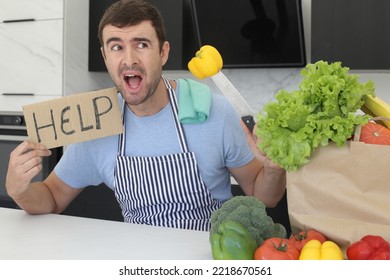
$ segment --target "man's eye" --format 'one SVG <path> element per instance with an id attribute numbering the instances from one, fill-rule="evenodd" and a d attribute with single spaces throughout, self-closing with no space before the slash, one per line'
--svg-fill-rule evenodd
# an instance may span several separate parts
<path id="1" fill-rule="evenodd" d="M 148 47 L 148 45 L 146 43 L 142 42 L 141 41 L 138 45 L 138 48 L 143 49 Z"/>
<path id="2" fill-rule="evenodd" d="M 115 51 L 119 51 L 123 48 L 122 47 L 118 45 L 115 45 L 111 47 L 111 50 Z"/>

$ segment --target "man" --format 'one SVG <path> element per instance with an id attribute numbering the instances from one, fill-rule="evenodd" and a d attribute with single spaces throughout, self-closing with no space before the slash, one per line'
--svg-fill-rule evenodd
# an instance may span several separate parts
<path id="1" fill-rule="evenodd" d="M 102 46 L 101 50 L 109 73 L 119 92 L 118 98 L 123 107 L 124 134 L 70 145 L 54 170 L 43 182 L 31 183 L 31 179 L 41 170 L 41 158 L 51 153 L 41 145 L 28 142 L 21 143 L 11 154 L 6 183 L 8 193 L 22 209 L 31 214 L 61 213 L 84 187 L 104 183 L 114 191 L 126 222 L 199 230 L 209 230 L 211 213 L 232 196 L 230 186 L 230 174 L 234 177 L 246 195 L 253 195 L 270 207 L 275 206 L 285 192 L 285 171 L 274 164 L 257 150 L 257 146 L 251 134 L 242 124 L 239 117 L 224 97 L 214 94 L 207 120 L 196 124 L 181 124 L 178 116 L 177 101 L 180 97 L 180 80 L 170 81 L 162 78 L 162 68 L 168 58 L 170 48 L 165 36 L 163 21 L 159 12 L 150 4 L 141 0 L 122 0 L 114 3 L 103 16 L 99 26 L 99 38 Z"/>

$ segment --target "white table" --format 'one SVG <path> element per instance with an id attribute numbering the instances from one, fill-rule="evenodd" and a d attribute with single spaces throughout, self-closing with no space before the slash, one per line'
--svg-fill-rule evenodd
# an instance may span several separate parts
<path id="1" fill-rule="evenodd" d="M 0 259 L 7 260 L 33 259 L 44 260 L 122 260 L 126 259 L 141 260 L 153 259 L 168 260 L 193 260 L 212 259 L 208 232 L 175 229 L 134 224 L 53 214 L 43 215 L 30 215 L 21 210 L 0 208 Z"/>

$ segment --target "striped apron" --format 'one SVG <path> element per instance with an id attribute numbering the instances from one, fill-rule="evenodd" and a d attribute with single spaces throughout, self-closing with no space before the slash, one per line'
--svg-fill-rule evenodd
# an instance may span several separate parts
<path id="1" fill-rule="evenodd" d="M 179 121 L 177 101 L 174 91 L 168 81 L 163 79 L 168 90 L 172 113 L 178 137 L 178 143 L 181 149 L 181 153 L 154 157 L 125 157 L 125 131 L 120 135 L 115 175 L 115 195 L 121 207 L 125 222 L 204 231 L 208 231 L 210 227 L 210 216 L 212 212 L 220 207 L 222 202 L 213 199 L 208 189 L 203 182 L 197 166 L 194 152 L 189 153 L 183 129 Z M 123 126 L 125 123 L 125 106 L 123 112 Z"/>

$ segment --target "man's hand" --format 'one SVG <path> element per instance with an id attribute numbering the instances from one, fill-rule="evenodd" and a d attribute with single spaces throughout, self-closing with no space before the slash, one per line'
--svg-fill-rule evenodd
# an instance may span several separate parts
<path id="1" fill-rule="evenodd" d="M 16 198 L 26 192 L 30 184 L 32 179 L 42 170 L 42 157 L 46 157 L 51 155 L 51 151 L 47 149 L 41 144 L 35 144 L 29 141 L 25 141 L 19 145 L 11 152 L 10 157 L 6 179 L 6 186 L 7 192 L 12 198 Z"/>
<path id="2" fill-rule="evenodd" d="M 278 169 L 282 169 L 281 167 L 274 163 L 271 159 L 267 157 L 265 153 L 259 149 L 260 140 L 256 135 L 254 132 L 256 129 L 257 123 L 254 127 L 253 131 L 250 131 L 243 121 L 241 121 L 241 125 L 243 128 L 247 137 L 247 140 L 253 153 L 258 160 L 261 161 L 264 166 L 264 167 Z"/>

